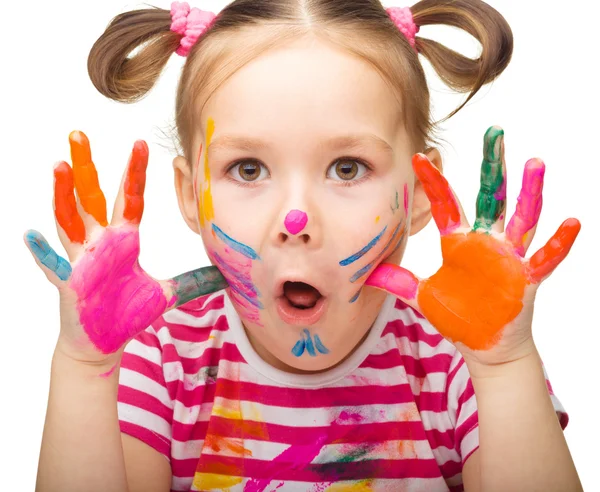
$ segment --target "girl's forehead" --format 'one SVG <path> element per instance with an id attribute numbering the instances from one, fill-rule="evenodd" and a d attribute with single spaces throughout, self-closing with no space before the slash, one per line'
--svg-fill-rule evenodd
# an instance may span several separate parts
<path id="1" fill-rule="evenodd" d="M 202 124 L 204 131 L 209 117 L 214 119 L 218 128 L 220 124 L 232 129 L 247 130 L 251 127 L 258 131 L 273 128 L 283 129 L 309 125 L 318 128 L 332 127 L 338 129 L 347 126 L 354 131 L 388 133 L 396 129 L 401 111 L 397 95 L 379 73 L 369 63 L 357 56 L 324 41 L 312 39 L 301 39 L 294 43 L 271 50 L 254 59 L 237 71 L 214 91 L 202 112 Z"/>

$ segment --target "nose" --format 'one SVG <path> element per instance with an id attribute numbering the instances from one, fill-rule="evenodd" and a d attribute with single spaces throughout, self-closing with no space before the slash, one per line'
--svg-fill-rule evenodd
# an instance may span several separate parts
<path id="1" fill-rule="evenodd" d="M 276 242 L 280 245 L 284 243 L 300 243 L 309 245 L 314 247 L 318 244 L 317 235 L 318 235 L 315 218 L 305 211 L 293 208 L 279 218 L 280 222 L 278 228 L 278 232 Z"/>

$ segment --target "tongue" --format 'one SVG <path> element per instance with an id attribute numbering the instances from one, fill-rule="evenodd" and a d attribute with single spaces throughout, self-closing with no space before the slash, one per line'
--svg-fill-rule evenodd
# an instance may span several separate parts
<path id="1" fill-rule="evenodd" d="M 316 304 L 321 295 L 317 289 L 305 283 L 299 282 L 286 282 L 284 285 L 284 294 L 293 306 L 301 308 L 311 308 Z"/>

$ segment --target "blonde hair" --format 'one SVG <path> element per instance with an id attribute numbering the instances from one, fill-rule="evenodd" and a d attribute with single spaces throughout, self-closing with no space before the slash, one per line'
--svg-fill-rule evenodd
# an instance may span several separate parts
<path id="1" fill-rule="evenodd" d="M 218 13 L 216 21 L 192 48 L 183 67 L 177 90 L 175 124 L 178 142 L 188 162 L 192 162 L 191 155 L 192 136 L 205 103 L 221 84 L 242 67 L 269 49 L 308 33 L 316 34 L 362 58 L 377 70 L 392 87 L 403 104 L 404 122 L 415 148 L 421 151 L 431 142 L 434 128 L 430 110 L 430 97 L 424 71 L 415 51 L 391 20 L 379 0 L 235 0 Z M 114 100 L 131 103 L 145 96 L 154 85 L 171 56 L 178 47 L 181 36 L 170 30 L 171 20 L 170 10 L 154 8 L 135 10 L 117 15 L 92 47 L 88 60 L 88 71 L 93 84 L 103 95 Z M 511 29 L 505 19 L 492 7 L 480 0 L 421 0 L 410 8 L 417 26 L 434 25 L 454 26 L 467 32 L 479 41 L 482 49 L 479 58 L 471 59 L 431 39 L 416 36 L 416 51 L 429 61 L 444 83 L 454 90 L 469 95 L 447 118 L 451 117 L 463 107 L 483 85 L 492 81 L 506 68 L 512 55 L 513 41 Z M 137 48 L 137 53 L 130 58 L 129 54 Z"/>

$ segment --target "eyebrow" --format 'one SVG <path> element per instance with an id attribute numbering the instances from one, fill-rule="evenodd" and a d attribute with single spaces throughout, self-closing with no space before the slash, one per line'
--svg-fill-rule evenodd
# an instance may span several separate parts
<path id="1" fill-rule="evenodd" d="M 392 147 L 383 139 L 371 133 L 362 133 L 358 134 L 352 134 L 333 137 L 320 143 L 320 146 L 334 150 L 338 150 L 350 148 L 363 148 L 367 146 L 376 146 L 381 152 L 393 153 Z M 263 149 L 269 147 L 269 142 L 262 139 L 242 136 L 225 134 L 215 138 L 210 144 L 207 150 L 210 153 L 216 150 L 227 148 L 246 151 L 254 151 Z"/>

